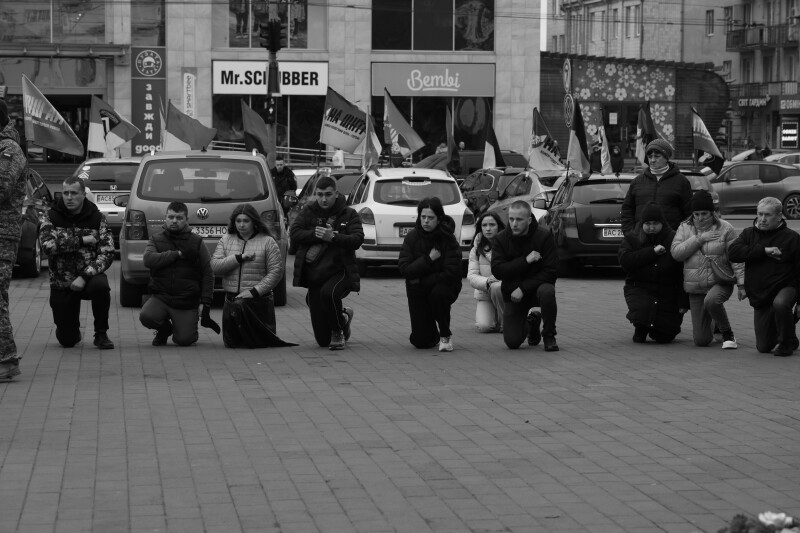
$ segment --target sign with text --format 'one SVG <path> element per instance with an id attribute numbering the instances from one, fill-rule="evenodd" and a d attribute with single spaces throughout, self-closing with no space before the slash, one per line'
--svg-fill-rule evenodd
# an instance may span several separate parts
<path id="1" fill-rule="evenodd" d="M 141 155 L 154 150 L 161 150 L 161 120 L 162 106 L 166 105 L 167 100 L 166 91 L 166 75 L 167 69 L 165 47 L 151 47 L 145 48 L 131 47 L 131 58 L 132 112 L 131 121 L 141 132 L 131 140 L 132 155 Z"/>
<path id="2" fill-rule="evenodd" d="M 196 95 L 197 79 L 197 69 L 194 67 L 184 67 L 182 70 L 182 87 L 183 113 L 192 118 L 197 118 L 197 99 Z"/>
<path id="3" fill-rule="evenodd" d="M 799 147 L 798 140 L 798 129 L 799 125 L 798 122 L 783 122 L 781 125 L 781 140 L 780 147 L 783 149 L 796 149 Z"/>
<path id="4" fill-rule="evenodd" d="M 213 81 L 212 86 L 213 94 L 262 95 L 267 95 L 267 61 L 214 61 L 212 68 Z M 327 94 L 328 78 L 328 62 L 298 62 L 280 61 L 279 66 L 279 83 L 281 95 L 314 95 L 323 96 Z"/>
<path id="5" fill-rule="evenodd" d="M 422 64 L 418 63 L 372 63 L 372 96 L 383 96 L 385 87 L 393 96 L 433 96 L 456 97 L 495 97 L 495 64 L 448 63 Z"/>
<path id="6" fill-rule="evenodd" d="M 780 101 L 779 108 L 782 111 L 800 111 L 800 98 L 794 97 L 796 98 L 788 98 L 782 97 Z"/>

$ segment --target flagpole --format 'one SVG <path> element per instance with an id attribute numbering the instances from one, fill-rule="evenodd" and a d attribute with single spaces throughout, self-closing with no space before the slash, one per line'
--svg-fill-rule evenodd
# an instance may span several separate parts
<path id="1" fill-rule="evenodd" d="M 699 164 L 697 153 L 699 151 L 695 145 L 694 132 L 694 115 L 696 114 L 699 116 L 694 105 L 691 106 L 692 116 L 692 145 L 693 147 L 692 154 L 693 170 L 698 170 Z"/>

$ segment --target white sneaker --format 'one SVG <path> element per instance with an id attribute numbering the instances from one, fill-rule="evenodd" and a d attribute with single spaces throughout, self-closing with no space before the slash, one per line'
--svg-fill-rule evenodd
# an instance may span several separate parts
<path id="1" fill-rule="evenodd" d="M 439 350 L 441 352 L 453 352 L 453 345 L 451 341 L 451 337 L 440 337 Z"/>
<path id="2" fill-rule="evenodd" d="M 737 349 L 738 345 L 732 332 L 726 337 L 725 333 L 723 336 L 722 349 Z"/>

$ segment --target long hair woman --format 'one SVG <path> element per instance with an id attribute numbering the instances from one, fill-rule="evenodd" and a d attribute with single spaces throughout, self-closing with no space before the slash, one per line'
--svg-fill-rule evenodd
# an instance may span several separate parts
<path id="1" fill-rule="evenodd" d="M 491 211 L 480 216 L 477 220 L 474 243 L 470 253 L 467 279 L 471 287 L 475 288 L 474 297 L 477 301 L 476 314 L 476 327 L 480 333 L 502 332 L 504 303 L 501 291 L 501 281 L 494 277 L 491 272 L 491 257 L 493 241 L 498 232 L 504 229 L 505 225 L 499 215 Z"/>

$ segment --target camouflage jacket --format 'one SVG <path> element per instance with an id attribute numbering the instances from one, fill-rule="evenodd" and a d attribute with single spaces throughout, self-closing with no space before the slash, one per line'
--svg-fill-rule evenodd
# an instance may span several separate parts
<path id="1" fill-rule="evenodd" d="M 26 191 L 25 172 L 27 161 L 19 144 L 19 137 L 13 123 L 9 122 L 0 132 L 0 240 L 5 240 L 18 242 L 20 238 L 20 229 L 22 217 L 22 206 Z"/>
<path id="2" fill-rule="evenodd" d="M 91 201 L 85 199 L 80 213 L 72 216 L 61 199 L 52 208 L 41 216 L 40 238 L 43 251 L 47 254 L 51 288 L 67 289 L 76 278 L 80 276 L 87 280 L 96 275 L 102 273 L 110 267 L 113 261 L 115 251 L 112 233 L 108 228 L 106 218 Z M 85 245 L 82 238 L 86 236 L 94 236 L 98 243 L 91 245 Z"/>

